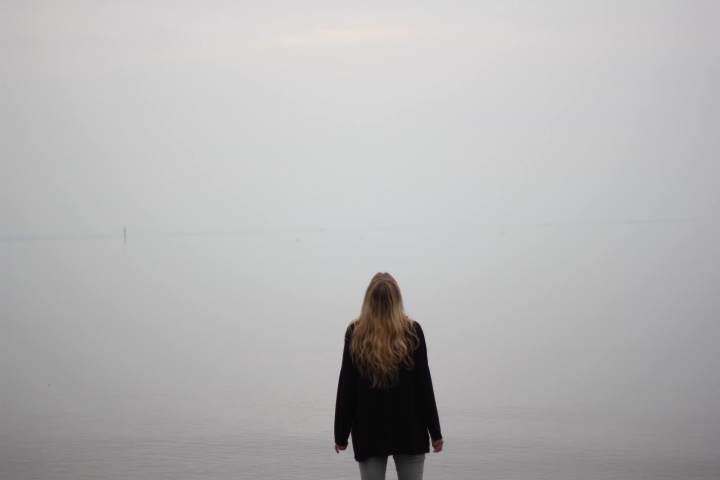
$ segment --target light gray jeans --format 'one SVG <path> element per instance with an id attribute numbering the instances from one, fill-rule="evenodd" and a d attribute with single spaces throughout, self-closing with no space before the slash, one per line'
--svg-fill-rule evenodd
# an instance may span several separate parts
<path id="1" fill-rule="evenodd" d="M 398 480 L 422 480 L 425 458 L 425 454 L 417 455 L 393 455 L 394 460 L 398 477 Z M 360 468 L 361 480 L 385 480 L 388 456 L 379 456 L 377 457 L 371 457 L 358 463 Z"/>

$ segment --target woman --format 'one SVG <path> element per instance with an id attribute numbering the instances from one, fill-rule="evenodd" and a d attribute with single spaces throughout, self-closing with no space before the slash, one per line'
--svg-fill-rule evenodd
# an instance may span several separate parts
<path id="1" fill-rule="evenodd" d="M 378 273 L 372 279 L 366 291 L 360 315 L 349 326 L 346 332 L 342 364 L 337 393 L 334 432 L 336 453 L 346 449 L 351 433 L 355 459 L 359 462 L 361 480 L 384 480 L 388 455 L 393 455 L 399 480 L 421 480 L 425 458 L 431 439 L 434 453 L 443 450 L 443 442 L 427 357 L 424 335 L 420 325 L 405 314 L 398 284 L 389 273 Z"/>

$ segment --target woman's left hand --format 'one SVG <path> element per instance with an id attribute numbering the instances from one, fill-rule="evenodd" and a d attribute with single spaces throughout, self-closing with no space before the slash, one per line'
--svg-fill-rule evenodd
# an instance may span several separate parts
<path id="1" fill-rule="evenodd" d="M 336 444 L 335 445 L 335 450 L 339 455 L 340 451 L 342 451 L 346 449 L 348 445 L 347 444 L 343 446 Z"/>

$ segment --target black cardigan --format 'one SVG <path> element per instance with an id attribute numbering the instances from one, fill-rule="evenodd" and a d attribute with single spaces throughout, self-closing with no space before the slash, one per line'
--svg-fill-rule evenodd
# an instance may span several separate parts
<path id="1" fill-rule="evenodd" d="M 428 365 L 426 343 L 420 324 L 413 322 L 414 330 L 419 339 L 419 344 L 414 353 L 414 367 L 411 371 L 402 367 L 399 372 L 399 381 L 396 386 L 384 389 L 372 388 L 368 379 L 362 377 L 351 359 L 349 348 L 354 326 L 347 327 L 336 401 L 334 429 L 335 444 L 346 445 L 351 432 L 355 460 L 361 461 L 373 456 L 386 456 L 396 454 L 420 454 L 429 452 L 429 436 L 434 441 L 442 438 L 430 372 Z"/>

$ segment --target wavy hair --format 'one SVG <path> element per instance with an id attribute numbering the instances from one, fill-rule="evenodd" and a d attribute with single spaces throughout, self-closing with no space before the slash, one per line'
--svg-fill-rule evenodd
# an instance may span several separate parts
<path id="1" fill-rule="evenodd" d="M 364 378 L 369 379 L 373 388 L 388 388 L 398 384 L 400 368 L 412 369 L 414 365 L 414 352 L 419 344 L 419 339 L 413 328 L 413 321 L 405 314 L 399 286 L 393 277 L 387 273 L 377 273 L 372 279 L 365 294 L 360 316 L 352 322 L 354 329 L 349 347 L 352 360 Z"/>

